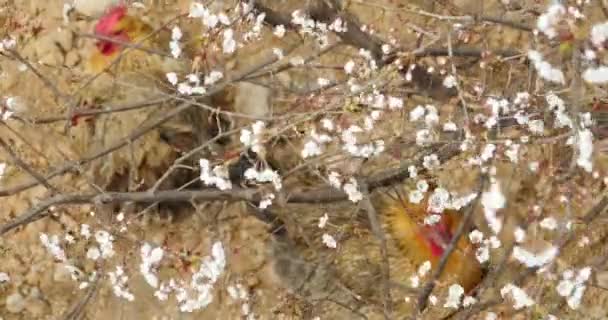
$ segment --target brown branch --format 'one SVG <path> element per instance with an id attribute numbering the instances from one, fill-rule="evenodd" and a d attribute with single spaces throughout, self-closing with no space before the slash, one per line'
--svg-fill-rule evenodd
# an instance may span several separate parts
<path id="1" fill-rule="evenodd" d="M 153 192 L 137 192 L 90 194 L 69 194 L 52 197 L 23 213 L 13 220 L 0 227 L 0 235 L 18 227 L 38 220 L 49 214 L 45 211 L 52 206 L 70 204 L 136 202 L 140 203 L 161 202 L 188 202 L 193 200 L 212 201 L 218 200 L 237 201 L 246 201 L 256 203 L 260 201 L 262 191 L 255 189 L 240 189 L 236 188 L 228 191 L 208 190 L 193 191 L 189 190 L 176 190 Z M 424 156 L 435 151 L 434 147 L 418 155 L 416 159 L 395 169 L 389 169 L 362 181 L 367 186 L 369 191 L 396 183 L 409 176 L 408 167 L 412 165 L 421 166 Z M 321 187 L 316 190 L 300 192 L 301 191 L 287 192 L 287 203 L 327 203 L 347 200 L 348 196 L 343 192 L 330 187 Z M 457 144 L 451 144 L 439 149 L 439 158 L 443 162 L 459 153 Z"/>
<path id="2" fill-rule="evenodd" d="M 371 226 L 372 231 L 380 243 L 380 250 L 382 258 L 382 268 L 381 270 L 384 289 L 383 296 L 383 306 L 384 318 L 388 320 L 392 318 L 392 303 L 391 292 L 390 269 L 386 237 L 381 227 L 376 210 L 371 202 L 368 187 L 367 185 L 363 184 L 360 186 L 363 196 L 364 196 L 362 205 L 367 213 L 367 216 Z"/>
<path id="3" fill-rule="evenodd" d="M 131 103 L 126 104 L 122 106 L 111 107 L 113 106 L 102 107 L 101 109 L 91 109 L 75 110 L 74 113 L 77 116 L 87 117 L 90 116 L 98 116 L 98 115 L 114 113 L 125 112 L 139 109 L 157 105 L 167 102 L 171 101 L 173 99 L 170 97 L 162 97 L 164 98 L 152 99 L 149 98 L 144 101 L 139 101 Z M 20 120 L 34 124 L 48 124 L 60 121 L 73 120 L 68 118 L 67 114 L 62 116 L 58 116 L 42 118 L 38 118 L 28 119 L 24 118 Z"/>
<path id="4" fill-rule="evenodd" d="M 85 38 L 90 38 L 104 41 L 114 43 L 126 48 L 131 48 L 140 51 L 163 57 L 170 58 L 175 59 L 170 53 L 157 50 L 153 48 L 146 47 L 142 45 L 142 41 L 135 43 L 130 42 L 121 40 L 107 36 L 97 34 L 83 33 L 76 33 L 77 36 Z M 152 33 L 156 34 L 157 32 Z"/>
<path id="5" fill-rule="evenodd" d="M 12 221 L 0 227 L 0 236 L 11 230 L 38 220 L 49 214 L 48 210 L 52 207 L 60 205 L 73 204 L 99 203 L 103 204 L 133 202 L 138 203 L 167 202 L 189 202 L 194 200 L 205 201 L 223 200 L 236 201 L 245 201 L 254 202 L 260 200 L 259 191 L 252 189 L 236 189 L 225 191 L 212 189 L 204 190 L 176 190 L 153 192 L 112 192 L 99 194 L 95 193 L 83 194 L 72 194 L 58 195 L 41 202 L 37 205 L 31 208 Z"/>
<path id="6" fill-rule="evenodd" d="M 64 320 L 75 320 L 82 319 L 83 313 L 86 307 L 91 300 L 96 294 L 99 288 L 99 280 L 100 282 L 99 275 L 88 289 L 85 295 L 78 301 L 64 317 Z"/>
<path id="7" fill-rule="evenodd" d="M 19 167 L 28 173 L 39 183 L 49 190 L 55 192 L 59 192 L 59 190 L 50 184 L 47 179 L 45 179 L 42 175 L 37 172 L 21 159 L 10 147 L 4 140 L 0 138 L 0 146 L 9 156 L 14 163 Z"/>
<path id="8" fill-rule="evenodd" d="M 504 58 L 509 58 L 523 55 L 521 51 L 510 49 L 489 50 L 472 47 L 462 46 L 452 48 L 452 55 L 456 57 L 482 58 L 483 57 L 492 54 L 499 57 Z M 446 47 L 433 47 L 424 49 L 415 53 L 415 57 L 432 57 L 449 56 L 449 49 Z"/>

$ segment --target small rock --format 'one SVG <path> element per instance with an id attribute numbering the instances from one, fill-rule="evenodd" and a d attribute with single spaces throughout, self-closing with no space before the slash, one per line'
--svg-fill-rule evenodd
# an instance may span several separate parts
<path id="1" fill-rule="evenodd" d="M 49 52 L 43 56 L 41 56 L 38 62 L 43 65 L 52 66 L 60 66 L 62 65 L 64 61 L 64 57 L 62 55 L 59 51 L 60 50 L 56 50 Z"/>
<path id="2" fill-rule="evenodd" d="M 57 263 L 54 268 L 53 279 L 55 282 L 66 283 L 73 281 L 71 273 L 69 269 L 68 269 L 62 264 Z"/>
<path id="3" fill-rule="evenodd" d="M 608 287 L 608 270 L 603 270 L 605 271 L 600 271 L 596 273 L 596 278 L 598 286 L 601 287 L 605 288 Z"/>
<path id="4" fill-rule="evenodd" d="M 68 67 L 73 67 L 80 63 L 81 58 L 79 54 L 75 51 L 71 51 L 66 54 L 64 64 Z"/>
<path id="5" fill-rule="evenodd" d="M 14 313 L 19 313 L 24 309 L 26 305 L 24 297 L 21 294 L 17 292 L 10 295 L 6 298 L 6 308 L 9 312 Z"/>
<path id="6" fill-rule="evenodd" d="M 98 16 L 102 14 L 108 7 L 118 4 L 119 0 L 74 0 L 73 4 L 75 10 L 83 14 L 91 16 Z"/>
<path id="7" fill-rule="evenodd" d="M 28 299 L 27 303 L 25 307 L 26 311 L 34 318 L 40 319 L 41 318 L 45 315 L 51 314 L 50 313 L 50 306 L 46 302 L 41 299 L 37 298 L 33 299 Z"/>
<path id="8" fill-rule="evenodd" d="M 56 33 L 55 31 L 51 36 L 54 42 L 60 46 L 65 52 L 70 51 L 73 47 L 73 42 L 74 36 L 72 32 L 68 29 L 64 28 L 59 28 Z"/>

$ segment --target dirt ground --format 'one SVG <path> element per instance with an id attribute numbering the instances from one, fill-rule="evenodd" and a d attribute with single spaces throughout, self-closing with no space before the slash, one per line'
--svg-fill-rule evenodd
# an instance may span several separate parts
<path id="1" fill-rule="evenodd" d="M 152 209 L 148 214 L 137 215 L 138 210 L 126 208 L 123 220 L 115 213 L 108 215 L 102 206 L 74 205 L 51 208 L 49 216 L 0 237 L 0 274 L 5 273 L 10 280 L 0 283 L 0 320 L 31 319 L 383 319 L 378 283 L 382 262 L 379 246 L 360 207 L 347 202 L 323 205 L 291 205 L 273 212 L 286 222 L 291 239 L 286 239 L 270 225 L 255 218 L 246 203 L 214 202 Z M 608 319 L 608 271 L 600 264 L 595 275 L 595 287 L 588 287 L 583 300 L 584 309 L 572 310 L 567 308 L 552 286 L 563 270 L 592 263 L 594 258 L 607 255 L 605 221 L 588 227 L 575 223 L 592 206 L 602 190 L 601 181 L 573 177 L 572 186 L 585 186 L 589 192 L 573 192 L 576 202 L 567 209 L 550 195 L 564 191 L 546 189 L 545 181 L 532 174 L 513 177 L 514 170 L 526 171 L 525 164 L 511 165 L 498 166 L 498 177 L 513 181 L 505 191 L 520 219 L 509 222 L 511 228 L 541 199 L 545 199 L 546 210 L 562 216 L 573 212 L 574 228 L 589 238 L 588 250 L 580 250 L 575 246 L 565 248 L 552 272 L 534 278 L 523 285 L 533 293 L 538 305 L 525 312 L 511 312 L 504 304 L 492 309 L 506 319 L 545 319 L 548 314 L 561 314 L 560 319 Z M 84 64 L 94 45 L 92 39 L 74 36 L 74 32 L 90 33 L 95 20 L 64 21 L 64 0 L 34 0 L 0 1 L 0 25 L 10 27 L 10 34 L 19 34 L 19 50 L 25 60 L 32 61 L 60 92 L 71 92 L 85 79 Z M 159 301 L 140 272 L 140 247 L 146 242 L 164 247 L 169 258 L 157 268 L 160 279 L 174 278 L 188 281 L 202 258 L 212 255 L 211 247 L 220 241 L 226 256 L 226 266 L 212 292 L 213 300 L 205 309 L 191 313 L 181 312 L 174 295 L 166 301 Z M 94 141 L 85 129 L 77 128 L 64 135 L 65 120 L 39 124 L 11 119 L 0 130 L 0 135 L 8 137 L 17 154 L 33 168 L 49 173 L 58 164 L 79 159 L 93 150 Z M 31 119 L 45 119 L 66 113 L 65 104 L 58 103 L 57 94 L 21 61 L 0 57 L 0 96 L 10 98 L 11 108 Z M 118 153 L 112 161 L 95 163 L 96 173 L 84 174 L 70 172 L 50 180 L 64 192 L 94 192 L 96 184 L 111 186 L 113 181 L 102 181 L 106 172 L 127 172 L 131 157 L 151 168 L 168 167 L 178 155 L 170 147 L 156 144 L 159 135 L 150 134 L 143 137 L 134 151 Z M 0 223 L 4 224 L 47 198 L 51 191 L 40 185 L 1 199 L 0 204 Z M 518 48 L 531 42 L 528 34 L 506 28 L 494 28 L 490 34 L 471 34 L 473 41 L 494 48 Z M 464 194 L 474 188 L 477 179 L 456 159 L 437 174 L 438 181 L 448 189 Z M 351 9 L 363 23 L 371 23 L 382 34 L 394 28 L 393 15 L 380 6 L 372 8 L 352 0 Z M 95 242 L 82 234 L 83 224 L 89 224 L 91 234 L 108 230 L 114 237 L 114 256 L 101 262 L 85 258 L 88 250 Z M 77 241 L 72 245 L 61 239 L 69 262 L 80 270 L 77 278 L 41 244 L 40 233 L 63 236 L 70 235 Z M 407 284 L 416 269 L 389 238 L 389 255 L 393 281 Z M 524 77 L 508 82 L 502 75 L 508 67 L 484 70 L 485 85 L 503 90 L 505 95 L 511 95 L 525 87 Z M 130 276 L 127 287 L 135 298 L 132 302 L 116 296 L 107 274 L 120 265 Z M 328 249 L 322 241 L 318 223 L 323 214 L 328 214 L 331 232 L 339 235 L 339 250 Z M 8 167 L 2 178 L 2 191 L 30 180 L 26 172 Z M 411 313 L 413 296 L 406 290 L 394 290 L 395 310 L 399 316 Z M 191 1 L 165 1 L 155 10 L 168 16 L 187 9 Z M 393 154 L 368 165 L 363 173 L 370 174 L 400 162 Z M 76 0 L 76 9 L 87 15 L 96 15 L 108 0 L 91 5 L 92 1 Z M 530 146 L 526 156 L 541 162 L 558 151 L 540 146 Z M 125 86 L 118 88 L 103 86 L 95 92 L 123 94 L 129 92 L 144 97 L 149 93 Z M 117 136 L 130 133 L 136 124 L 116 120 L 110 130 Z M 552 235 L 544 234 L 536 221 L 527 226 L 543 241 L 552 241 Z M 399 127 L 397 122 L 385 121 L 383 129 L 390 133 L 416 129 Z M 294 83 L 318 76 L 295 71 L 289 75 Z M 492 2 L 485 7 L 487 14 L 511 14 Z M 508 279 L 522 270 L 513 267 L 501 274 L 497 281 Z M 431 320 L 445 314 L 445 310 L 430 307 L 427 315 Z M 453 1 L 463 10 L 474 10 L 473 1 Z M 143 172 L 141 176 L 142 184 L 158 178 L 160 174 Z M 392 32 L 401 42 L 414 41 L 412 34 Z M 600 176 L 605 176 L 608 162 L 598 155 Z M 343 56 L 338 54 L 323 63 L 343 63 Z M 417 16 L 408 21 L 413 24 L 423 24 L 425 19 Z M 440 306 L 445 300 L 445 291 L 437 291 Z M 405 108 L 410 110 L 421 101 L 411 100 Z M 129 121 L 146 117 L 142 114 L 132 113 Z M 512 66 L 514 74 L 525 74 L 524 69 Z M 500 260 L 502 251 L 498 250 L 491 257 Z M 11 156 L 2 152 L 3 161 L 10 162 Z M 376 1 L 387 6 L 399 1 Z M 359 165 L 339 161 L 337 166 Z M 382 196 L 386 190 L 379 190 L 373 196 Z M 449 111 L 454 102 L 444 101 Z M 159 1 L 141 1 L 147 6 Z M 408 115 L 396 113 L 398 120 Z M 480 217 L 476 217 L 478 225 L 483 225 Z M 112 104 L 125 101 L 117 98 Z M 484 319 L 484 312 L 475 319 Z"/>

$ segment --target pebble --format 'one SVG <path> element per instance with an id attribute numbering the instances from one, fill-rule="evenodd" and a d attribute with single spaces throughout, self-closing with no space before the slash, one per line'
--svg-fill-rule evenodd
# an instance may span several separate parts
<path id="1" fill-rule="evenodd" d="M 6 298 L 6 308 L 9 312 L 14 313 L 20 313 L 24 309 L 26 305 L 24 297 L 19 293 L 17 292 L 10 295 Z"/>
<path id="2" fill-rule="evenodd" d="M 30 300 L 29 298 L 25 307 L 26 311 L 34 318 L 39 319 L 46 315 L 50 314 L 50 306 L 46 302 L 41 299 L 37 298 L 31 298 Z"/>
<path id="3" fill-rule="evenodd" d="M 91 16 L 98 16 L 102 14 L 108 7 L 118 4 L 120 0 L 74 0 L 73 5 L 75 10 L 83 14 Z"/>

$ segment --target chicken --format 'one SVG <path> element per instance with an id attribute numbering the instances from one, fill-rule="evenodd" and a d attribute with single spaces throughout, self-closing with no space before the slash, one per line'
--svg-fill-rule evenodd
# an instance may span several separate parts
<path id="1" fill-rule="evenodd" d="M 87 72 L 96 73 L 106 70 L 119 56 L 128 43 L 140 47 L 139 49 L 133 49 L 123 54 L 117 70 L 122 71 L 151 71 L 155 73 L 178 72 L 185 69 L 184 60 L 180 61 L 167 55 L 166 52 L 169 47 L 170 35 L 168 31 L 163 29 L 157 31 L 150 25 L 137 16 L 129 15 L 126 6 L 120 5 L 108 9 L 104 15 L 99 19 L 94 28 L 94 34 L 101 38 L 97 40 L 95 49 L 87 61 Z"/>
<path id="2" fill-rule="evenodd" d="M 158 83 L 167 82 L 165 75 L 169 71 L 181 74 L 188 69 L 188 59 L 179 60 L 150 52 L 150 50 L 165 52 L 169 45 L 168 31 L 164 30 L 153 35 L 155 29 L 138 17 L 128 14 L 126 6 L 116 6 L 108 9 L 94 26 L 94 34 L 117 41 L 98 39 L 86 65 L 86 73 L 97 74 L 90 86 L 79 92 L 81 100 L 88 104 L 90 108 L 96 108 L 102 103 L 106 105 L 126 105 L 169 98 L 175 91 Z M 114 151 L 93 164 L 95 183 L 105 189 L 115 191 L 124 191 L 128 185 L 137 185 L 137 189 L 142 190 L 151 187 L 162 174 L 182 152 L 188 151 L 197 143 L 210 138 L 199 123 L 207 123 L 207 115 L 202 113 L 200 108 L 192 107 L 135 140 L 132 146 Z M 176 108 L 176 102 L 167 99 L 156 105 L 118 113 L 110 113 L 80 120 L 76 109 L 71 129 L 84 154 L 98 152 L 123 140 L 137 130 Z M 180 142 L 188 146 L 177 148 L 174 137 L 187 137 L 192 141 Z M 132 49 L 125 53 L 126 44 L 137 44 L 149 50 Z M 167 183 L 166 188 L 172 188 L 179 186 L 181 182 L 176 184 Z M 121 59 L 109 69 L 115 59 Z"/>
<path id="3" fill-rule="evenodd" d="M 412 203 L 402 197 L 387 197 L 383 204 L 382 213 L 386 216 L 390 232 L 405 256 L 418 265 L 430 260 L 431 266 L 435 269 L 446 248 L 451 241 L 461 221 L 462 214 L 453 210 L 444 210 L 439 221 L 430 225 L 425 225 L 423 221 L 428 214 L 427 209 L 427 198 L 419 204 Z M 482 268 L 475 255 L 474 248 L 466 236 L 462 236 L 459 240 L 455 249 L 451 254 L 440 278 L 441 281 L 460 284 L 469 293 L 481 281 L 482 273 Z"/>
<path id="4" fill-rule="evenodd" d="M 96 49 L 92 54 L 88 61 L 88 70 L 94 72 L 100 72 L 110 64 L 118 55 L 121 51 L 122 46 L 119 42 L 123 42 L 127 43 L 140 41 L 144 36 L 152 31 L 151 27 L 139 19 L 127 15 L 127 8 L 123 6 L 117 6 L 109 9 L 105 15 L 101 17 L 95 26 L 94 31 L 95 35 L 112 39 L 118 42 L 103 39 L 99 39 L 96 44 Z"/>

